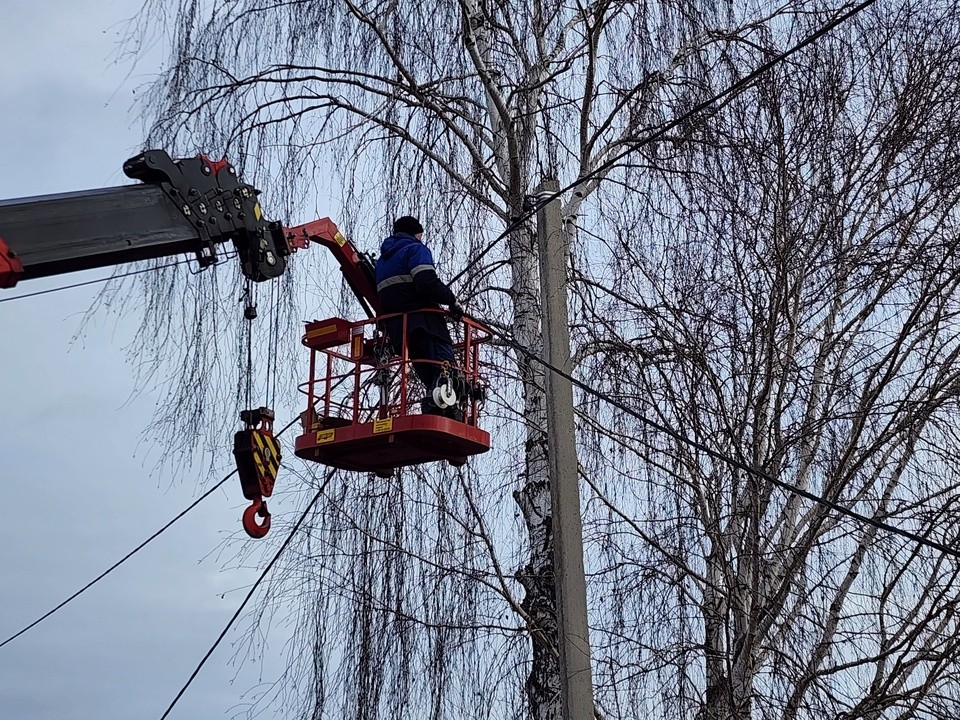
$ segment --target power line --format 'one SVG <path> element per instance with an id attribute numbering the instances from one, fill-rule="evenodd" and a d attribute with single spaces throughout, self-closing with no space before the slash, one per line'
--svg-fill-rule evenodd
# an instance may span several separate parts
<path id="1" fill-rule="evenodd" d="M 145 547 L 220 487 L 238 471 L 234 471 L 226 476 L 149 537 L 96 577 L 53 608 L 10 637 L 0 643 L 1 648 L 37 625 L 58 611 L 108 575 Z"/>
<path id="2" fill-rule="evenodd" d="M 625 150 L 565 187 L 538 198 L 536 205 L 511 221 L 507 228 L 474 258 L 450 282 L 455 282 L 474 266 L 497 244 L 547 204 L 559 198 L 570 189 L 596 178 L 610 170 L 625 157 L 646 145 L 665 136 L 668 132 L 723 100 L 729 101 L 765 73 L 878 1 L 864 0 L 843 12 L 795 45 L 763 63 L 737 82 L 638 140 L 628 143 Z M 557 368 L 501 332 L 491 329 L 493 333 L 534 362 L 563 377 L 582 390 L 612 405 L 646 425 L 706 454 L 714 459 L 728 464 L 785 490 L 828 508 L 838 513 L 960 559 L 960 551 L 928 538 L 856 512 L 833 501 L 781 480 L 747 464 L 712 449 L 674 429 L 650 419 L 607 394 L 597 390 Z"/>
<path id="3" fill-rule="evenodd" d="M 234 470 L 209 489 L 167 523 L 99 575 L 47 612 L 2 642 L 0 642 L 0 649 L 57 612 L 106 577 L 158 537 L 218 489 L 229 479 L 239 472 Z M 296 422 L 297 417 L 275 435 L 279 437 Z"/>
<path id="4" fill-rule="evenodd" d="M 653 420 L 606 393 L 598 390 L 549 363 L 502 332 L 492 329 L 481 320 L 464 313 L 468 317 L 484 325 L 508 345 L 548 370 L 564 378 L 583 391 L 611 405 L 636 419 L 643 424 L 707 455 L 716 460 L 741 470 L 782 489 L 830 509 L 837 513 L 887 532 L 903 537 L 919 545 L 934 549 L 945 555 L 960 559 L 960 550 L 910 531 L 859 513 L 829 499 L 772 476 L 765 472 L 715 450 L 671 427 Z"/>
<path id="5" fill-rule="evenodd" d="M 627 143 L 624 150 L 565 187 L 539 198 L 537 204 L 513 220 L 500 235 L 474 258 L 451 282 L 455 282 L 474 266 L 498 243 L 536 214 L 539 209 L 576 187 L 599 177 L 611 170 L 626 156 L 659 139 L 691 118 L 708 110 L 720 101 L 732 99 L 765 73 L 873 4 L 877 0 L 864 0 L 833 19 L 800 42 L 757 67 L 745 77 L 640 139 Z M 500 332 L 492 330 L 498 336 L 532 361 L 565 378 L 577 387 L 619 409 L 646 425 L 706 454 L 785 490 L 827 507 L 833 511 L 954 557 L 960 558 L 960 552 L 946 545 L 853 511 L 835 502 L 788 483 L 710 448 L 669 427 L 652 420 L 605 393 L 597 390 L 557 368 Z M 51 616 L 108 575 L 158 537 L 234 475 L 233 471 L 121 559 L 55 607 L 1 643 L 1 648 Z M 277 553 L 269 563 L 223 631 L 203 658 L 161 718 L 167 717 L 236 620 L 258 587 L 290 543 L 331 479 L 331 474 L 306 509 Z M 13 297 L 0 299 L 0 303 L 23 299 L 133 276 L 182 264 L 185 260 L 173 263 Z M 277 436 L 292 426 L 292 421 Z"/>
<path id="6" fill-rule="evenodd" d="M 747 75 L 729 86 L 724 90 L 697 104 L 689 110 L 637 140 L 627 142 L 624 150 L 576 180 L 554 192 L 538 197 L 536 203 L 516 218 L 512 218 L 507 228 L 470 261 L 450 282 L 456 282 L 500 242 L 549 203 L 571 190 L 603 175 L 612 169 L 626 157 L 653 142 L 662 138 L 669 132 L 723 100 L 728 102 L 768 71 L 816 41 L 840 25 L 874 4 L 878 0 L 864 0 L 825 24 L 795 45 L 764 62 Z"/>
<path id="7" fill-rule="evenodd" d="M 308 505 L 279 549 L 250 589 L 248 593 L 213 644 L 203 657 L 186 682 L 161 717 L 160 720 L 165 720 L 196 677 L 202 668 L 239 617 L 248 602 L 290 543 L 333 477 L 335 472 L 331 471 L 313 499 Z"/>

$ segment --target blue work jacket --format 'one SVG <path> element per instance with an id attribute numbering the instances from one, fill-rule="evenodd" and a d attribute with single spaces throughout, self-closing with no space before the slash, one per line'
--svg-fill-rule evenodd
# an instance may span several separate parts
<path id="1" fill-rule="evenodd" d="M 380 256 L 375 266 L 375 277 L 383 314 L 408 312 L 408 332 L 418 329 L 424 330 L 439 340 L 451 342 L 444 316 L 433 313 L 418 313 L 410 311 L 438 308 L 440 304 L 449 306 L 457 302 L 451 289 L 438 278 L 430 249 L 411 234 L 398 233 L 386 238 L 382 243 Z M 385 322 L 386 330 L 395 344 L 399 344 L 401 320 Z"/>

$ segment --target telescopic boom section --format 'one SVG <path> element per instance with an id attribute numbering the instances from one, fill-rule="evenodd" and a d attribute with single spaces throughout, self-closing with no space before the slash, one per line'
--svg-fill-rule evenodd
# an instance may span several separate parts
<path id="1" fill-rule="evenodd" d="M 292 250 L 297 248 L 304 249 L 309 247 L 310 242 L 315 242 L 328 248 L 337 260 L 347 283 L 370 319 L 381 314 L 380 302 L 377 294 L 373 260 L 369 254 L 360 252 L 339 230 L 336 224 L 327 217 L 306 224 L 286 229 L 285 233 L 287 246 Z"/>
<path id="2" fill-rule="evenodd" d="M 213 161 L 203 156 L 175 161 L 163 150 L 148 150 L 124 162 L 124 174 L 145 184 L 107 188 L 10 200 L 0 200 L 0 287 L 12 287 L 20 280 L 194 252 L 202 267 L 216 262 L 218 245 L 231 241 L 237 251 L 244 276 L 258 282 L 281 276 L 290 250 L 284 238 L 282 224 L 265 220 L 258 199 L 259 191 L 239 180 L 236 170 L 225 160 Z"/>

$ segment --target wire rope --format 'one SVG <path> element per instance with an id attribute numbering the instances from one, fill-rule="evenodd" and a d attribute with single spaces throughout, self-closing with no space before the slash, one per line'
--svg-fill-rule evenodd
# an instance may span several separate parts
<path id="1" fill-rule="evenodd" d="M 105 277 L 44 290 L 5 298 L 0 298 L 0 303 L 10 302 L 23 299 L 40 296 L 56 292 L 107 282 L 111 280 L 117 280 L 158 270 L 174 267 L 189 262 L 186 259 L 155 267 L 151 267 L 125 273 L 118 275 L 112 275 Z"/>

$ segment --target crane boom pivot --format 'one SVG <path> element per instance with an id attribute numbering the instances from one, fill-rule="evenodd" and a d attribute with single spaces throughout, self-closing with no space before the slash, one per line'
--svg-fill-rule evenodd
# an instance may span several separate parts
<path id="1" fill-rule="evenodd" d="M 277 277 L 284 272 L 289 249 L 280 223 L 266 221 L 258 202 L 259 191 L 240 181 L 234 168 L 224 160 L 215 162 L 203 156 L 174 161 L 163 150 L 151 150 L 125 161 L 124 174 L 145 184 L 0 201 L 0 287 L 12 287 L 20 280 L 193 252 L 203 267 L 216 261 L 217 246 L 231 240 L 237 250 L 244 275 L 257 282 Z"/>

